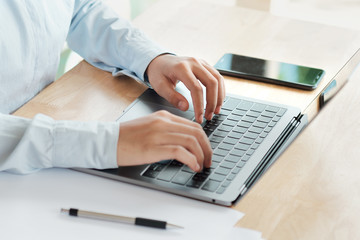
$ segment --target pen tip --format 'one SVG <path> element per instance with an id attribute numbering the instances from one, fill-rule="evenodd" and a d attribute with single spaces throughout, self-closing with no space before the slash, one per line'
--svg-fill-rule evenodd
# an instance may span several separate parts
<path id="1" fill-rule="evenodd" d="M 177 225 L 173 224 L 169 224 L 168 222 L 167 227 L 180 229 L 184 229 L 184 227 L 182 226 Z"/>
<path id="2" fill-rule="evenodd" d="M 69 210 L 62 208 L 61 208 L 60 212 L 63 213 L 68 213 L 69 211 Z"/>

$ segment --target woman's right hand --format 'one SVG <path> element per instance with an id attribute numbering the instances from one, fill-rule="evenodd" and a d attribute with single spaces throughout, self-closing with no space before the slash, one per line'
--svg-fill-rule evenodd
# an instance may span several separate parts
<path id="1" fill-rule="evenodd" d="M 126 122 L 120 124 L 120 128 L 117 155 L 117 162 L 119 166 L 125 166 L 147 164 L 169 159 L 175 159 L 187 165 L 194 171 L 199 171 L 204 167 L 209 168 L 211 165 L 212 150 L 208 139 L 201 126 L 197 123 L 177 116 L 165 111 L 158 111 L 148 116 Z"/>

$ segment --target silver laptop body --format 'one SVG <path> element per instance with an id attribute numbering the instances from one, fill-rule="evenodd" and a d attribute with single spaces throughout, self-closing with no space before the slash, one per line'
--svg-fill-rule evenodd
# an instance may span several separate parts
<path id="1" fill-rule="evenodd" d="M 143 186 L 184 196 L 217 204 L 229 206 L 236 202 L 254 183 L 299 133 L 307 123 L 307 117 L 301 114 L 300 109 L 294 107 L 232 95 L 228 95 L 225 100 L 220 115 L 214 116 L 223 120 L 216 126 L 209 126 L 215 129 L 206 129 L 214 151 L 212 168 L 203 174 L 194 173 L 186 166 L 176 161 L 165 160 L 159 163 L 103 170 L 91 169 L 75 169 L 80 171 L 125 182 Z M 159 96 L 153 90 L 148 89 L 127 108 L 118 120 L 122 122 L 145 116 L 159 110 L 166 110 L 174 114 L 193 120 L 194 116 L 192 103 L 188 111 L 183 112 L 175 108 L 164 99 Z M 271 119 L 271 127 L 260 133 L 254 133 L 261 131 L 254 127 L 255 132 L 249 131 L 253 124 L 264 126 L 262 121 L 254 120 L 254 116 L 262 117 L 263 122 L 269 121 L 269 116 L 276 117 Z M 232 148 L 237 153 L 232 155 L 226 139 L 233 142 L 238 138 L 244 140 L 245 144 L 240 149 Z M 181 92 L 191 104 L 190 94 L 181 82 L 177 87 L 177 91 Z M 232 124 L 236 128 L 227 133 L 218 129 L 230 129 Z M 162 172 L 170 169 L 172 173 L 162 173 Z M 246 132 L 242 126 L 250 127 Z M 173 173 L 175 168 L 179 168 L 178 172 Z M 249 108 L 245 113 L 243 108 Z M 222 113 L 229 114 L 224 117 Z M 265 113 L 259 113 L 260 109 Z M 211 140 L 216 138 L 217 142 Z"/>

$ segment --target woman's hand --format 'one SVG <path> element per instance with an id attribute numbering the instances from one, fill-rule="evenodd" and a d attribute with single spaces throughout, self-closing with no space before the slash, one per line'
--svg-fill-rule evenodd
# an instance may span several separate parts
<path id="1" fill-rule="evenodd" d="M 119 166 L 137 165 L 156 162 L 162 160 L 175 159 L 187 165 L 194 171 L 199 171 L 204 167 L 211 167 L 211 162 L 212 150 L 208 139 L 206 135 L 199 124 L 177 116 L 165 111 L 159 111 L 148 116 L 126 122 L 120 124 L 120 130 L 118 143 L 117 162 Z"/>
<path id="2" fill-rule="evenodd" d="M 205 86 L 206 90 L 206 102 L 205 119 L 210 120 L 214 113 L 218 115 L 225 97 L 225 93 L 224 80 L 218 71 L 204 61 L 194 58 L 173 56 L 175 55 L 164 54 L 157 57 L 150 63 L 147 69 L 147 74 L 151 85 L 158 94 L 167 100 L 176 107 L 184 111 L 188 109 L 189 104 L 185 97 L 175 91 L 176 82 L 181 81 L 190 90 L 195 112 L 196 121 L 200 123 L 203 121 L 204 111 L 203 92 L 201 84 Z"/>

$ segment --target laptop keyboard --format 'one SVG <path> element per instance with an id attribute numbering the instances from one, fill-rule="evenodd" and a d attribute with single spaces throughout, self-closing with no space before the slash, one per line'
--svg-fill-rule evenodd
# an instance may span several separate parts
<path id="1" fill-rule="evenodd" d="M 187 166 L 176 160 L 167 160 L 151 164 L 142 175 L 151 178 L 184 186 L 203 190 L 220 194 L 224 192 L 231 182 L 243 168 L 253 154 L 284 114 L 287 109 L 274 106 L 228 97 L 223 106 L 220 114 L 214 116 L 211 121 L 205 121 L 202 125 L 205 132 L 209 138 L 211 146 L 213 150 L 212 164 L 210 168 L 205 169 L 198 173 L 193 171 Z"/>

